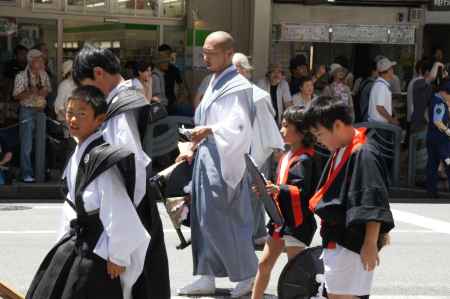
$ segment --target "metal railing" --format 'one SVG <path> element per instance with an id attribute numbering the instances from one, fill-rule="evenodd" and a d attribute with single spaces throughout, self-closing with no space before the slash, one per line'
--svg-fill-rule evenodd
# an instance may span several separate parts
<path id="1" fill-rule="evenodd" d="M 425 131 L 414 133 L 410 135 L 408 153 L 409 151 L 408 164 L 408 177 L 407 182 L 409 186 L 415 186 L 417 177 L 420 174 L 424 175 L 425 174 L 427 159 L 427 154 L 426 143 L 427 131 Z"/>

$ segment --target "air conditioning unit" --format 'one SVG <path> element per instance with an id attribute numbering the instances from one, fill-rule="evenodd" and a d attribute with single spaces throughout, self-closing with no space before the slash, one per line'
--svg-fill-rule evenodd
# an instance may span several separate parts
<path id="1" fill-rule="evenodd" d="M 419 23 L 423 23 L 425 20 L 425 10 L 421 8 L 410 8 L 409 11 L 408 21 L 411 22 Z"/>

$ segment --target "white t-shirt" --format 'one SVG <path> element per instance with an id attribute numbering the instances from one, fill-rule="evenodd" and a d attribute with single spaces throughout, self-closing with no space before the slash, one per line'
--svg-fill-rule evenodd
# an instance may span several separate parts
<path id="1" fill-rule="evenodd" d="M 368 118 L 369 122 L 379 122 L 388 123 L 388 120 L 386 119 L 377 111 L 376 106 L 383 106 L 388 113 L 392 116 L 392 94 L 390 89 L 390 85 L 387 81 L 380 77 L 375 81 L 370 94 L 368 114 Z"/>

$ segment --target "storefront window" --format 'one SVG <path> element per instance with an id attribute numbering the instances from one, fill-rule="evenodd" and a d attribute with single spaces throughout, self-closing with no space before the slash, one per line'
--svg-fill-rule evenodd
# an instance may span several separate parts
<path id="1" fill-rule="evenodd" d="M 0 0 L 0 5 L 16 6 L 17 4 L 17 0 Z"/>
<path id="2" fill-rule="evenodd" d="M 71 11 L 106 11 L 108 8 L 108 1 L 106 0 L 67 0 L 66 10 Z"/>
<path id="3" fill-rule="evenodd" d="M 158 2 L 154 0 L 153 1 L 145 0 L 112 0 L 111 4 L 113 13 L 125 14 L 130 15 L 145 15 L 158 16 Z"/>
<path id="4" fill-rule="evenodd" d="M 66 10 L 69 11 L 83 12 L 96 11 L 109 12 L 113 14 L 128 15 L 138 16 L 143 15 L 155 17 L 182 18 L 185 13 L 185 0 L 66 0 Z M 56 0 L 32 0 L 41 5 L 49 3 L 56 3 Z"/>
<path id="5" fill-rule="evenodd" d="M 183 0 L 159 0 L 162 2 L 160 2 L 162 6 L 161 12 L 161 16 L 163 17 L 180 18 L 184 16 L 185 12 L 185 1 Z"/>
<path id="6" fill-rule="evenodd" d="M 63 51 L 64 59 L 72 59 L 83 45 L 86 42 L 96 47 L 112 49 L 115 54 L 119 57 L 124 70 L 126 65 L 139 60 L 151 61 L 157 50 L 160 35 L 159 30 L 160 27 L 156 25 L 129 23 L 113 23 L 95 22 L 89 23 L 71 20 L 64 20 Z M 124 76 L 129 77 L 125 73 Z"/>
<path id="7" fill-rule="evenodd" d="M 46 5 L 55 3 L 55 1 L 53 0 L 35 0 L 34 3 L 37 4 L 42 4 Z"/>

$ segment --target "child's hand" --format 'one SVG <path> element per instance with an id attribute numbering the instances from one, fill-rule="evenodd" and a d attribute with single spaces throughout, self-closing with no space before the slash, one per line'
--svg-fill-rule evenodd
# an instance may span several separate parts
<path id="1" fill-rule="evenodd" d="M 372 242 L 364 242 L 363 246 L 360 253 L 361 259 L 363 266 L 364 270 L 368 271 L 370 272 L 374 270 L 377 265 L 379 265 L 379 260 L 377 244 Z"/>
<path id="2" fill-rule="evenodd" d="M 107 273 L 110 275 L 111 279 L 115 279 L 116 278 L 125 271 L 125 267 L 120 266 L 116 264 L 115 264 L 109 260 L 107 262 Z"/>
<path id="3" fill-rule="evenodd" d="M 279 193 L 279 186 L 278 186 L 274 184 L 270 181 L 267 181 L 266 184 L 266 189 L 267 193 L 271 196 L 273 196 L 278 193 Z"/>

